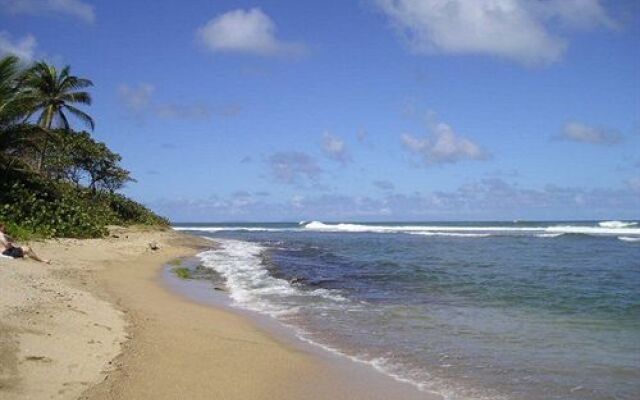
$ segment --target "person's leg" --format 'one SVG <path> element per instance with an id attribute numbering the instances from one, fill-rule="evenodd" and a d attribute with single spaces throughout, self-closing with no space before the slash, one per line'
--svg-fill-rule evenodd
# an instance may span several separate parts
<path id="1" fill-rule="evenodd" d="M 49 264 L 51 260 L 45 260 L 40 258 L 31 248 L 27 246 L 23 246 L 22 249 L 25 255 L 37 261 L 42 262 Z"/>

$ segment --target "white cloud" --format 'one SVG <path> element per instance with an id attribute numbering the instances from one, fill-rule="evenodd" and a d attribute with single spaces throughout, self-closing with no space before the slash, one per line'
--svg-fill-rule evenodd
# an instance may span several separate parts
<path id="1" fill-rule="evenodd" d="M 323 134 L 322 148 L 323 152 L 326 157 L 344 164 L 352 160 L 348 152 L 344 140 L 336 136 L 332 135 L 328 133 Z"/>
<path id="2" fill-rule="evenodd" d="M 258 8 L 253 8 L 248 10 L 241 9 L 233 10 L 213 18 L 197 31 L 197 35 L 207 48 L 214 52 L 232 52 L 254 54 L 266 56 L 278 55 L 297 54 L 304 52 L 305 48 L 302 44 L 282 41 L 276 37 L 276 26 L 272 19 Z"/>
<path id="3" fill-rule="evenodd" d="M 602 26 L 613 29 L 617 28 L 618 24 L 609 16 L 599 0 L 547 0 L 543 2 L 539 1 L 530 1 L 524 4 L 528 7 L 530 7 L 531 11 L 540 18 L 551 19 L 557 19 L 562 23 L 570 27 L 584 29 L 590 29 L 598 26 Z"/>
<path id="4" fill-rule="evenodd" d="M 95 22 L 95 12 L 93 6 L 80 0 L 0 0 L 0 5 L 8 12 L 12 14 L 45 15 L 56 13 L 77 18 L 85 22 L 91 23 Z"/>
<path id="5" fill-rule="evenodd" d="M 600 26 L 613 27 L 614 23 L 607 15 L 598 0 L 549 0 L 543 1 L 509 0 L 375 0 L 379 7 L 391 20 L 396 28 L 407 41 L 410 49 L 417 53 L 486 54 L 509 59 L 527 65 L 542 65 L 559 61 L 568 45 L 566 40 L 550 32 L 549 26 L 552 21 L 559 21 L 568 26 L 585 29 Z"/>
<path id="6" fill-rule="evenodd" d="M 465 160 L 485 160 L 490 156 L 478 145 L 469 139 L 460 136 L 446 123 L 435 120 L 434 114 L 431 114 L 429 124 L 430 136 L 422 137 L 418 137 L 408 134 L 403 134 L 401 138 L 403 144 L 407 150 L 420 156 L 425 165 L 430 165 L 450 163 L 454 163 Z"/>
<path id="7" fill-rule="evenodd" d="M 143 83 L 136 86 L 120 85 L 118 89 L 118 94 L 124 105 L 134 116 L 142 117 L 146 114 L 151 114 L 161 118 L 174 119 L 207 119 L 214 116 L 223 118 L 237 116 L 241 110 L 239 106 L 231 104 L 216 107 L 212 107 L 205 104 L 187 104 L 159 103 L 153 100 L 153 96 L 155 92 L 155 87 L 147 83 Z"/>
<path id="8" fill-rule="evenodd" d="M 37 43 L 36 38 L 32 35 L 27 35 L 19 39 L 13 40 L 10 34 L 4 31 L 0 31 L 0 55 L 6 55 L 11 54 L 16 56 L 26 62 L 32 61 L 35 55 L 35 50 Z"/>
<path id="9" fill-rule="evenodd" d="M 286 152 L 278 152 L 271 155 L 266 161 L 270 169 L 272 177 L 278 182 L 288 184 L 300 184 L 304 179 L 314 181 L 322 174 L 322 170 L 317 164 L 315 159 L 303 152 L 288 151 Z"/>
<path id="10" fill-rule="evenodd" d="M 615 130 L 590 126 L 575 121 L 573 122 L 569 122 L 565 124 L 560 138 L 564 139 L 579 142 L 606 145 L 612 145 L 621 142 L 623 138 L 621 134 Z"/>
<path id="11" fill-rule="evenodd" d="M 125 106 L 132 112 L 141 112 L 146 110 L 149 106 L 151 102 L 151 98 L 155 90 L 154 85 L 144 83 L 134 87 L 126 85 L 120 85 L 118 89 L 118 93 Z"/>
<path id="12" fill-rule="evenodd" d="M 586 219 L 611 219 L 612 215 L 620 219 L 637 219 L 637 211 L 640 206 L 640 185 L 640 180 L 629 180 L 629 188 L 621 189 L 546 186 L 542 187 L 522 187 L 516 183 L 495 179 L 485 179 L 468 183 L 457 188 L 446 191 L 414 192 L 406 194 L 389 191 L 380 191 L 377 196 L 357 196 L 335 193 L 309 194 L 295 194 L 291 197 L 259 198 L 258 194 L 241 191 L 226 196 L 197 200 L 180 199 L 159 201 L 152 205 L 159 211 L 177 221 L 194 221 L 229 220 L 239 216 L 248 221 L 263 220 L 331 220 L 335 221 L 374 220 L 401 220 L 486 219 L 520 219 L 524 218 L 544 220 L 563 218 Z"/>

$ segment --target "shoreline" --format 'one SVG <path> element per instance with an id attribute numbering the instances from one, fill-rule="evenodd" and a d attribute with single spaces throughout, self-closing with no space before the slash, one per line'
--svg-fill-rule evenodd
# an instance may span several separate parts
<path id="1" fill-rule="evenodd" d="M 334 382 L 341 382 L 342 387 L 350 387 L 348 396 L 335 391 L 330 397 L 303 397 L 317 399 L 387 399 L 392 398 L 400 400 L 443 400 L 442 396 L 428 391 L 420 390 L 416 384 L 403 378 L 392 375 L 367 361 L 357 359 L 334 348 L 301 337 L 295 327 L 284 324 L 270 316 L 234 305 L 227 291 L 219 289 L 219 286 L 206 279 L 181 279 L 171 271 L 172 265 L 165 265 L 158 277 L 160 284 L 170 291 L 193 302 L 222 310 L 249 320 L 255 326 L 283 345 L 300 351 L 312 357 L 313 362 L 320 362 L 324 368 L 328 368 Z M 183 260 L 189 262 L 196 258 L 190 257 Z"/>
<path id="2" fill-rule="evenodd" d="M 193 236 L 171 231 L 116 229 L 109 238 L 86 240 L 63 239 L 36 243 L 33 247 L 44 256 L 55 260 L 50 267 L 23 260 L 0 260 L 0 317 L 0 397 L 10 399 L 27 398 L 82 399 L 179 398 L 272 399 L 387 399 L 427 399 L 435 397 L 403 384 L 391 385 L 381 373 L 348 360 L 338 360 L 295 344 L 271 331 L 245 315 L 210 304 L 201 304 L 171 291 L 158 281 L 164 265 L 175 258 L 193 256 L 200 249 L 211 247 L 211 242 Z M 157 252 L 149 249 L 149 242 L 157 242 L 160 248 Z"/>

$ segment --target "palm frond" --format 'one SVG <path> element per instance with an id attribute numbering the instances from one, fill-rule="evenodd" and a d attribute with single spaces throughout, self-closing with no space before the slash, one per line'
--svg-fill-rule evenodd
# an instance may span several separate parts
<path id="1" fill-rule="evenodd" d="M 72 114 L 79 120 L 89 127 L 92 130 L 96 129 L 95 128 L 95 123 L 93 119 L 87 114 L 81 110 L 73 106 L 67 104 L 62 107 L 67 110 Z"/>
<path id="2" fill-rule="evenodd" d="M 93 86 L 93 82 L 88 79 L 80 78 L 73 76 L 68 76 L 63 80 L 62 80 L 59 86 L 61 91 L 66 91 L 82 89 Z"/>
<path id="3" fill-rule="evenodd" d="M 82 104 L 91 105 L 92 101 L 91 95 L 87 92 L 73 92 L 71 93 L 66 93 L 59 96 L 60 100 L 70 103 L 78 103 Z"/>
<path id="4" fill-rule="evenodd" d="M 68 120 L 67 118 L 62 111 L 63 110 L 58 110 L 57 115 L 59 119 L 62 123 L 61 127 L 65 129 L 65 130 L 69 130 L 70 129 L 70 125 Z"/>

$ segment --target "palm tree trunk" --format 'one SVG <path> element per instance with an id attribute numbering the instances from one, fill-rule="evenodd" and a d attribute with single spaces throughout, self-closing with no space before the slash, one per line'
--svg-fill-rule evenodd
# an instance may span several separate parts
<path id="1" fill-rule="evenodd" d="M 53 120 L 53 108 L 49 107 L 47 114 L 43 122 L 42 127 L 46 132 L 42 149 L 40 153 L 40 156 L 38 164 L 38 171 L 42 173 L 45 166 L 45 162 L 46 154 L 48 148 L 49 142 L 49 138 L 48 134 L 50 130 Z"/>

